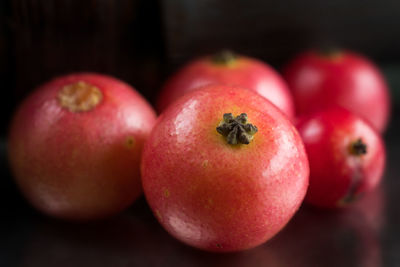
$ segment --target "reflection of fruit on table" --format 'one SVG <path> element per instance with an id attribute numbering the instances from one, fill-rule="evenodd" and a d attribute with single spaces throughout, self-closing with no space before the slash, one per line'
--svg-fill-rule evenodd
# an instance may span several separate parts
<path id="1" fill-rule="evenodd" d="M 287 260 L 289 266 L 293 266 L 294 262 L 296 266 L 339 266 L 343 264 L 346 266 L 358 266 L 379 267 L 383 265 L 381 241 L 380 235 L 382 230 L 385 225 L 384 196 L 382 188 L 378 188 L 355 205 L 346 209 L 332 210 L 324 210 L 308 206 L 303 206 L 286 228 L 274 239 L 270 242 L 272 247 L 278 247 L 278 251 L 290 256 Z"/>
<path id="2" fill-rule="evenodd" d="M 265 266 L 300 267 L 319 266 L 335 267 L 341 264 L 348 266 L 382 267 L 382 251 L 379 234 L 384 225 L 378 225 L 375 220 L 371 226 L 369 218 L 380 218 L 383 224 L 385 216 L 383 209 L 382 191 L 378 191 L 361 201 L 357 207 L 336 212 L 328 212 L 309 207 L 302 207 L 291 222 L 280 233 L 267 243 L 253 249 L 238 253 L 218 254 L 210 253 L 191 248 L 176 240 L 163 230 L 151 213 L 143 198 L 133 205 L 131 209 L 120 215 L 107 221 L 83 225 L 77 224 L 73 225 L 39 216 L 30 217 L 30 232 L 20 250 L 20 267 L 42 267 L 44 261 L 51 266 L 161 266 L 165 267 L 174 266 L 216 266 L 249 267 Z"/>

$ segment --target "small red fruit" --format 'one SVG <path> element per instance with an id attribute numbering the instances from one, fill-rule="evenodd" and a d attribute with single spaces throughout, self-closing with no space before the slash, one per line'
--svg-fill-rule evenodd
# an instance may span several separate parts
<path id="1" fill-rule="evenodd" d="M 253 90 L 269 100 L 284 112 L 291 119 L 294 115 L 294 106 L 291 94 L 285 82 L 277 72 L 270 66 L 256 59 L 243 56 L 236 55 L 228 51 L 224 51 L 213 56 L 209 56 L 195 60 L 186 65 L 167 81 L 159 96 L 157 103 L 157 109 L 161 112 L 174 101 L 186 93 L 202 86 L 213 84 L 224 84 L 238 86 Z"/>
<path id="2" fill-rule="evenodd" d="M 309 172 L 307 159 L 301 139 L 293 125 L 275 106 L 254 92 L 236 87 L 214 85 L 202 88 L 186 95 L 169 107 L 160 117 L 144 147 L 141 166 L 144 191 L 148 202 L 159 221 L 171 235 L 184 242 L 195 247 L 212 251 L 235 251 L 247 249 L 258 245 L 269 239 L 282 229 L 299 207 L 307 190 Z"/>
<path id="3" fill-rule="evenodd" d="M 76 74 L 57 78 L 42 86 L 23 102 L 16 113 L 11 126 L 8 145 L 10 162 L 16 181 L 26 198 L 39 210 L 49 215 L 67 219 L 84 220 L 100 218 L 117 213 L 132 203 L 141 193 L 140 171 L 139 166 L 142 147 L 156 119 L 155 114 L 150 105 L 130 86 L 114 78 L 96 74 Z"/>
<path id="4" fill-rule="evenodd" d="M 346 51 L 331 51 L 326 53 L 310 51 L 299 55 L 288 65 L 284 72 L 284 76 L 288 83 L 293 93 L 297 114 L 310 113 L 334 106 L 341 106 L 361 116 L 368 121 L 381 132 L 385 130 L 389 116 L 390 108 L 389 90 L 382 75 L 376 66 L 366 58 L 360 55 Z"/>
<path id="5" fill-rule="evenodd" d="M 379 135 L 371 126 L 359 117 L 349 111 L 337 107 L 306 116 L 300 119 L 298 123 L 298 129 L 303 139 L 309 159 L 310 167 L 310 184 L 305 201 L 316 206 L 331 207 L 341 206 L 355 199 L 365 192 L 367 192 L 375 188 L 380 181 L 384 170 L 385 160 L 385 153 L 384 144 Z"/>

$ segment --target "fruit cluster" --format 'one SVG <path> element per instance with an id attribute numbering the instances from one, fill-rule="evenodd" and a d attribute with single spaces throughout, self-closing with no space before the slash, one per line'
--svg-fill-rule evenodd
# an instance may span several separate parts
<path id="1" fill-rule="evenodd" d="M 390 108 L 389 91 L 378 69 L 366 58 L 348 51 L 307 52 L 294 59 L 284 70 L 282 78 L 272 67 L 258 60 L 225 51 L 219 54 L 194 60 L 179 71 L 167 81 L 160 94 L 156 105 L 160 114 L 158 118 L 150 105 L 130 86 L 112 77 L 88 73 L 74 74 L 57 78 L 36 89 L 21 105 L 14 116 L 10 129 L 8 144 L 9 161 L 16 181 L 27 200 L 40 211 L 54 217 L 81 221 L 105 218 L 125 209 L 144 192 L 147 201 L 158 220 L 169 233 L 186 244 L 209 251 L 237 251 L 254 247 L 271 238 L 285 226 L 303 202 L 322 207 L 332 208 L 345 206 L 375 188 L 381 180 L 385 163 L 385 147 L 380 135 L 386 128 Z"/>

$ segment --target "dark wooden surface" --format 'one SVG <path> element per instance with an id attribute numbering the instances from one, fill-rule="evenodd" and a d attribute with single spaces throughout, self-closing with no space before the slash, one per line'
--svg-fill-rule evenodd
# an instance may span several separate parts
<path id="1" fill-rule="evenodd" d="M 303 206 L 285 228 L 270 241 L 254 249 L 239 253 L 220 254 L 203 252 L 187 246 L 176 240 L 166 232 L 155 219 L 144 198 L 140 198 L 128 210 L 109 220 L 84 224 L 77 224 L 59 221 L 42 215 L 28 205 L 17 190 L 7 169 L 4 140 L 0 140 L 0 171 L 3 182 L 0 192 L 0 205 L 2 212 L 0 223 L 0 266 L 46 267 L 81 266 L 113 267 L 126 266 L 176 267 L 185 266 L 205 267 L 216 266 L 256 267 L 261 266 L 306 267 L 320 266 L 329 267 L 398 267 L 400 262 L 399 248 L 400 244 L 400 213 L 398 208 L 400 184 L 398 161 L 400 154 L 399 126 L 400 116 L 394 116 L 394 121 L 390 126 L 386 136 L 388 160 L 382 187 L 348 208 L 339 210 L 321 210 Z M 400 109 L 393 114 L 400 115 Z"/>

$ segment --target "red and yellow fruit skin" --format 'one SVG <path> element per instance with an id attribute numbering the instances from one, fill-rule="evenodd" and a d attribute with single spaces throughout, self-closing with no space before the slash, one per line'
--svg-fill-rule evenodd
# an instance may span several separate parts
<path id="1" fill-rule="evenodd" d="M 261 61 L 251 58 L 243 56 L 239 56 L 229 64 L 219 64 L 214 62 L 210 56 L 208 56 L 192 61 L 181 69 L 167 81 L 160 94 L 156 106 L 158 111 L 161 112 L 174 101 L 186 93 L 206 85 L 215 84 L 223 84 L 243 87 L 254 91 L 258 93 L 269 100 L 284 112 L 291 119 L 294 115 L 294 105 L 292 96 L 285 81 L 272 67 Z"/>
<path id="2" fill-rule="evenodd" d="M 144 141 L 149 134 L 156 119 L 155 113 L 149 104 L 130 86 L 116 79 L 103 75 L 84 73 L 59 77 L 41 86 L 21 104 L 13 119 L 10 130 L 8 144 L 9 161 L 17 183 L 28 201 L 39 210 L 49 215 L 61 218 L 75 220 L 87 220 L 101 218 L 117 213 L 127 207 L 141 194 L 140 169 L 140 156 Z M 89 111 L 73 112 L 60 106 L 57 95 L 62 87 L 81 81 L 95 86 L 102 92 L 103 98 L 99 104 Z"/>
<path id="3" fill-rule="evenodd" d="M 341 51 L 336 54 L 330 55 L 324 55 L 314 51 L 310 51 L 301 54 L 288 64 L 284 71 L 284 76 L 293 94 L 297 114 L 312 113 L 330 107 L 337 106 L 341 106 L 361 116 L 372 124 L 379 132 L 383 132 L 387 126 L 390 110 L 390 101 L 389 90 L 385 81 L 382 75 L 376 66 L 366 58 L 360 55 L 347 51 Z"/>
<path id="4" fill-rule="evenodd" d="M 283 114 L 271 103 L 250 90 L 226 86 L 207 86 L 184 96 L 168 108 L 160 117 L 144 147 L 141 165 L 143 189 L 148 202 L 158 220 L 170 234 L 187 244 L 204 250 L 224 252 L 248 249 L 256 246 L 268 240 L 283 228 L 299 207 L 307 190 L 309 170 L 308 163 L 302 141 L 295 128 Z M 224 114 L 231 112 L 235 116 L 246 112 L 250 122 L 258 127 L 258 131 L 249 145 L 229 145 L 224 137 L 215 130 Z"/>
<path id="5" fill-rule="evenodd" d="M 331 208 L 338 207 L 345 205 L 346 198 L 356 199 L 364 193 L 370 191 L 378 185 L 382 177 L 385 163 L 385 151 L 384 144 L 380 136 L 369 124 L 359 117 L 349 111 L 342 108 L 331 108 L 320 112 L 300 118 L 297 126 L 305 145 L 309 160 L 310 166 L 310 184 L 305 201 L 313 205 L 318 206 Z M 366 154 L 362 155 L 352 155 L 349 151 L 349 145 L 360 138 L 367 148 Z"/>

